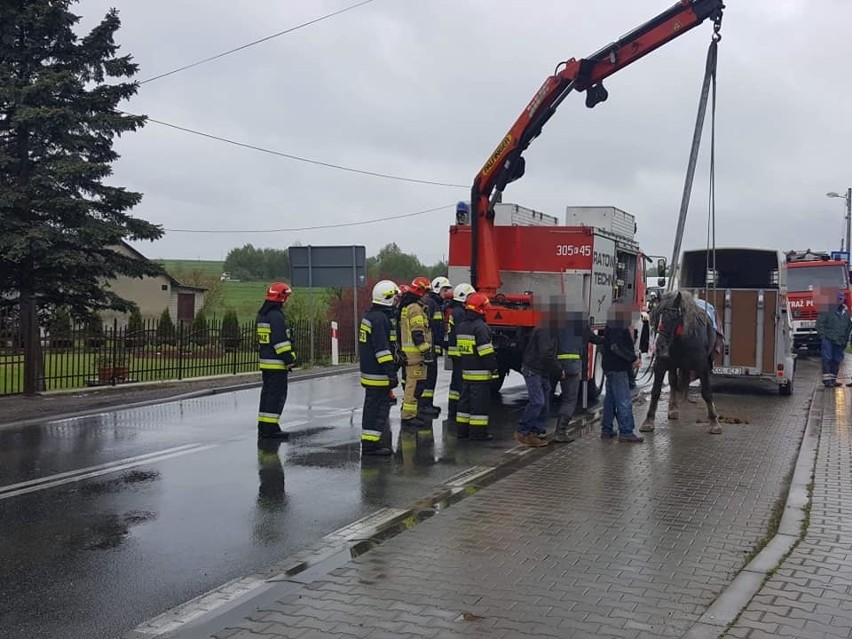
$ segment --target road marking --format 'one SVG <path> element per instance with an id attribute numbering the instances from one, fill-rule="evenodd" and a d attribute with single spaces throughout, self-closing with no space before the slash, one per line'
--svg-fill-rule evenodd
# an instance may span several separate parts
<path id="1" fill-rule="evenodd" d="M 146 464 L 155 463 L 191 453 L 198 452 L 216 447 L 221 444 L 216 443 L 204 445 L 196 444 L 185 445 L 103 464 L 52 475 L 33 480 L 0 487 L 0 500 L 51 488 L 125 470 Z"/>
<path id="2" fill-rule="evenodd" d="M 231 439 L 209 444 L 188 444 L 102 464 L 64 472 L 5 486 L 0 486 L 0 500 L 14 497 L 130 469 L 141 465 L 155 463 L 192 453 L 205 451 L 236 440 Z M 324 419 L 359 413 L 363 409 L 354 407 L 347 409 L 338 409 L 334 412 L 322 416 Z M 309 419 L 283 425 L 291 435 L 299 433 L 291 431 L 292 428 L 309 425 L 314 421 Z"/>

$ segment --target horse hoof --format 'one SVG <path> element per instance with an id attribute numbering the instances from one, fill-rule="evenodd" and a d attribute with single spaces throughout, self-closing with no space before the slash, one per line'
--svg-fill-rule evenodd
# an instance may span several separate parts
<path id="1" fill-rule="evenodd" d="M 655 426 L 653 422 L 645 422 L 639 427 L 640 432 L 653 432 L 655 428 Z"/>
<path id="2" fill-rule="evenodd" d="M 717 422 L 712 424 L 708 431 L 709 434 L 722 434 L 723 430 L 721 425 Z"/>
<path id="3" fill-rule="evenodd" d="M 675 410 L 673 411 L 669 411 L 668 414 L 668 419 L 673 420 L 678 420 L 679 418 L 679 411 Z"/>

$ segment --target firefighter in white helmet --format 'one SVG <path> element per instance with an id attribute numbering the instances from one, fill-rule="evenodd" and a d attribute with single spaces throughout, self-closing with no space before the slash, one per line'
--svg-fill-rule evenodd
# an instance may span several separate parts
<path id="1" fill-rule="evenodd" d="M 388 280 L 382 280 L 375 285 L 372 292 L 372 305 L 361 320 L 358 338 L 360 377 L 361 385 L 366 389 L 362 417 L 361 444 L 362 455 L 391 456 L 389 418 L 391 402 L 389 391 L 399 385 L 391 343 L 392 325 L 391 319 L 400 292 L 395 283 Z"/>

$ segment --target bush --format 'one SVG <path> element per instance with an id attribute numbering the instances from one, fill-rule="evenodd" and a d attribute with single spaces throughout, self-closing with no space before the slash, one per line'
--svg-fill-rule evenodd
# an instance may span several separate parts
<path id="1" fill-rule="evenodd" d="M 140 348 L 144 346 L 146 342 L 144 324 L 141 314 L 137 307 L 131 311 L 126 329 L 126 333 L 125 346 L 129 348 Z"/>
<path id="2" fill-rule="evenodd" d="M 230 352 L 235 350 L 239 347 L 240 341 L 240 329 L 238 317 L 233 309 L 229 309 L 225 314 L 223 318 L 221 332 L 222 344 L 225 350 Z"/>
<path id="3" fill-rule="evenodd" d="M 50 346 L 53 348 L 71 348 L 73 344 L 71 318 L 67 309 L 61 307 L 56 309 L 48 325 L 48 332 L 50 340 Z"/>
<path id="4" fill-rule="evenodd" d="M 157 327 L 157 336 L 159 344 L 175 345 L 175 326 L 172 320 L 168 309 L 165 309 L 159 319 Z"/>
<path id="5" fill-rule="evenodd" d="M 192 323 L 190 331 L 191 341 L 198 346 L 206 346 L 209 342 L 209 329 L 206 317 L 203 311 L 199 311 Z"/>
<path id="6" fill-rule="evenodd" d="M 101 318 L 97 316 L 87 319 L 85 330 L 87 348 L 102 348 L 104 341 L 104 333 L 103 324 Z"/>

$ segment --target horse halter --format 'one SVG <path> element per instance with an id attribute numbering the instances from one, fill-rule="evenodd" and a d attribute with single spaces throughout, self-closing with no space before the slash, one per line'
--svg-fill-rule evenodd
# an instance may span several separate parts
<path id="1" fill-rule="evenodd" d="M 670 340 L 674 337 L 678 337 L 682 335 L 684 330 L 683 323 L 683 310 L 679 308 L 669 308 L 661 309 L 659 317 L 655 329 L 655 333 L 664 337 Z M 674 321 L 667 321 L 674 315 Z"/>

